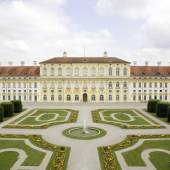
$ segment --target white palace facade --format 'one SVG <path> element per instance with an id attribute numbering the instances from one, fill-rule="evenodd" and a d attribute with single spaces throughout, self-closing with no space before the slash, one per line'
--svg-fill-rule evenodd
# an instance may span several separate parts
<path id="1" fill-rule="evenodd" d="M 0 101 L 6 101 L 15 99 L 19 99 L 25 102 L 144 102 L 150 99 L 157 99 L 170 101 L 170 66 L 130 66 L 129 62 L 113 57 L 67 57 L 65 52 L 65 55 L 61 57 L 56 57 L 39 63 L 39 66 L 0 66 Z"/>

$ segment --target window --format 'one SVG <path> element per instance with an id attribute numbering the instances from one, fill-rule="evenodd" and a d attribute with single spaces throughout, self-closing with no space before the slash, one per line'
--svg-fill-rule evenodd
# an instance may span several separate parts
<path id="1" fill-rule="evenodd" d="M 160 100 L 162 100 L 162 95 L 160 95 Z"/>
<path id="2" fill-rule="evenodd" d="M 13 83 L 13 88 L 17 87 L 16 86 L 16 83 Z"/>
<path id="3" fill-rule="evenodd" d="M 112 95 L 109 95 L 109 101 L 112 101 Z"/>
<path id="4" fill-rule="evenodd" d="M 8 88 L 12 87 L 11 86 L 10 82 L 9 84 L 8 82 Z"/>
<path id="5" fill-rule="evenodd" d="M 124 88 L 127 88 L 127 82 L 124 82 L 123 85 Z"/>
<path id="6" fill-rule="evenodd" d="M 71 76 L 72 74 L 72 69 L 69 67 L 67 67 L 67 76 Z"/>
<path id="7" fill-rule="evenodd" d="M 101 67 L 99 69 L 99 75 L 102 76 L 104 75 L 104 69 L 105 68 Z"/>
<path id="8" fill-rule="evenodd" d="M 160 83 L 160 88 L 162 88 L 162 83 Z"/>
<path id="9" fill-rule="evenodd" d="M 126 66 L 123 70 L 123 75 L 126 76 L 127 76 L 127 70 Z"/>
<path id="10" fill-rule="evenodd" d="M 79 84 L 76 80 L 75 85 L 75 89 L 78 89 L 79 88 Z"/>
<path id="11" fill-rule="evenodd" d="M 99 88 L 102 89 L 104 89 L 104 83 L 102 82 L 100 82 Z"/>
<path id="12" fill-rule="evenodd" d="M 148 100 L 147 99 L 146 95 L 144 95 L 144 101 Z"/>
<path id="13" fill-rule="evenodd" d="M 144 82 L 144 88 L 148 87 L 147 86 L 146 82 Z"/>
<path id="14" fill-rule="evenodd" d="M 120 86 L 119 82 L 116 82 L 116 88 L 119 88 Z"/>
<path id="15" fill-rule="evenodd" d="M 120 69 L 118 68 L 116 68 L 116 76 L 119 76 L 120 74 Z"/>
<path id="16" fill-rule="evenodd" d="M 141 95 L 139 95 L 138 98 L 139 101 L 141 101 Z"/>
<path id="17" fill-rule="evenodd" d="M 142 84 L 143 83 L 139 82 L 139 86 L 137 87 L 141 88 Z"/>
<path id="18" fill-rule="evenodd" d="M 54 95 L 51 95 L 51 101 L 54 101 Z"/>
<path id="19" fill-rule="evenodd" d="M 100 101 L 104 101 L 104 95 L 100 95 Z"/>
<path id="20" fill-rule="evenodd" d="M 95 81 L 93 81 L 92 84 L 92 89 L 95 89 L 96 88 Z"/>
<path id="21" fill-rule="evenodd" d="M 58 85 L 58 89 L 62 89 L 62 82 L 59 82 Z"/>
<path id="22" fill-rule="evenodd" d="M 149 86 L 151 89 L 152 87 L 152 83 L 150 81 Z"/>
<path id="23" fill-rule="evenodd" d="M 136 83 L 134 81 L 133 86 L 135 89 L 136 87 Z"/>
<path id="24" fill-rule="evenodd" d="M 58 69 L 58 76 L 62 76 L 62 68 L 60 66 Z"/>
<path id="25" fill-rule="evenodd" d="M 112 82 L 109 82 L 109 86 L 108 84 L 109 88 L 112 88 Z"/>
<path id="26" fill-rule="evenodd" d="M 3 100 L 5 100 L 5 95 L 3 95 Z"/>
<path id="27" fill-rule="evenodd" d="M 157 83 L 155 81 L 154 86 L 156 89 L 157 87 Z"/>
<path id="28" fill-rule="evenodd" d="M 29 88 L 32 88 L 32 83 L 29 83 Z"/>
<path id="29" fill-rule="evenodd" d="M 92 101 L 95 101 L 96 99 L 95 95 L 92 95 L 91 98 Z"/>
<path id="30" fill-rule="evenodd" d="M 112 67 L 109 67 L 109 76 L 112 76 Z"/>
<path id="31" fill-rule="evenodd" d="M 125 102 L 127 99 L 127 95 L 124 95 L 123 98 Z"/>
<path id="32" fill-rule="evenodd" d="M 34 82 L 34 88 L 37 88 L 37 84 L 38 83 Z"/>
<path id="33" fill-rule="evenodd" d="M 165 100 L 167 100 L 167 95 L 165 95 Z"/>
<path id="34" fill-rule="evenodd" d="M 83 89 L 87 89 L 88 88 L 87 83 L 88 82 L 84 82 L 83 85 Z"/>
<path id="35" fill-rule="evenodd" d="M 86 67 L 84 67 L 83 70 L 83 76 L 87 76 L 88 75 L 88 71 Z"/>
<path id="36" fill-rule="evenodd" d="M 37 101 L 37 96 L 35 94 L 34 98 L 34 101 Z"/>
<path id="37" fill-rule="evenodd" d="M 54 76 L 54 69 L 55 68 L 51 67 L 51 76 Z"/>
<path id="38" fill-rule="evenodd" d="M 92 76 L 96 76 L 96 71 L 95 67 L 92 67 L 91 70 L 91 74 Z"/>
<path id="39" fill-rule="evenodd" d="M 133 100 L 136 101 L 136 95 L 133 95 Z"/>
<path id="40" fill-rule="evenodd" d="M 75 95 L 75 101 L 79 101 L 79 95 Z"/>
<path id="41" fill-rule="evenodd" d="M 14 94 L 13 99 L 14 100 L 16 100 L 16 96 Z"/>
<path id="42" fill-rule="evenodd" d="M 29 101 L 32 101 L 32 96 L 30 94 L 29 98 Z"/>
<path id="43" fill-rule="evenodd" d="M 165 83 L 165 88 L 167 88 L 167 83 Z"/>
<path id="44" fill-rule="evenodd" d="M 67 82 L 66 88 L 69 89 L 71 89 L 71 83 L 69 82 Z"/>
<path id="45" fill-rule="evenodd" d="M 21 96 L 19 94 L 19 100 L 21 100 Z"/>
<path id="46" fill-rule="evenodd" d="M 75 76 L 79 76 L 79 68 L 77 66 L 75 69 Z"/>
<path id="47" fill-rule="evenodd" d="M 48 100 L 47 99 L 47 95 L 44 95 L 43 98 L 44 101 Z"/>
<path id="48" fill-rule="evenodd" d="M 8 100 L 10 100 L 10 95 L 8 95 Z"/>
<path id="49" fill-rule="evenodd" d="M 67 95 L 67 101 L 71 101 L 71 96 L 69 95 Z"/>
<path id="50" fill-rule="evenodd" d="M 62 99 L 62 95 L 58 95 L 58 100 L 61 101 Z"/>
<path id="51" fill-rule="evenodd" d="M 18 88 L 21 88 L 21 83 L 18 83 Z"/>
<path id="52" fill-rule="evenodd" d="M 43 76 L 46 76 L 47 74 L 47 69 L 45 67 L 43 70 Z"/>
<path id="53" fill-rule="evenodd" d="M 119 95 L 116 95 L 116 101 L 119 101 Z"/>

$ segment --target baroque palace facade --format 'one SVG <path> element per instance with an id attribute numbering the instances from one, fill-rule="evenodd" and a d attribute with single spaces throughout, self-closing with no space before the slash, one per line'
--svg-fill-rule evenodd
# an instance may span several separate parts
<path id="1" fill-rule="evenodd" d="M 25 102 L 144 102 L 150 99 L 170 100 L 170 67 L 166 66 L 130 66 L 129 62 L 113 57 L 107 57 L 106 55 L 103 57 L 67 57 L 65 52 L 63 57 L 58 57 L 47 60 L 40 63 L 40 66 L 0 66 L 0 101 L 4 101 L 16 99 L 19 99 Z"/>

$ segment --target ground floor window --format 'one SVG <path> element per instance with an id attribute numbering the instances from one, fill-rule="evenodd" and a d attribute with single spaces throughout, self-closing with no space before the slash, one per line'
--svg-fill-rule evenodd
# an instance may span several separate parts
<path id="1" fill-rule="evenodd" d="M 165 94 L 165 100 L 167 100 L 167 96 Z"/>
<path id="2" fill-rule="evenodd" d="M 126 102 L 127 99 L 127 95 L 124 95 L 123 98 Z"/>
<path id="3" fill-rule="evenodd" d="M 51 101 L 54 101 L 54 95 L 51 95 Z"/>
<path id="4" fill-rule="evenodd" d="M 112 95 L 109 95 L 109 101 L 112 101 Z"/>
<path id="5" fill-rule="evenodd" d="M 66 97 L 67 101 L 71 101 L 71 96 L 69 95 L 67 95 L 67 99 Z"/>
<path id="6" fill-rule="evenodd" d="M 26 101 L 26 95 L 24 95 L 24 101 Z"/>
<path id="7" fill-rule="evenodd" d="M 14 100 L 16 100 L 16 96 L 14 94 L 13 99 Z"/>
<path id="8" fill-rule="evenodd" d="M 61 101 L 62 99 L 62 95 L 58 95 L 58 100 Z"/>
<path id="9" fill-rule="evenodd" d="M 139 95 L 138 98 L 139 101 L 141 101 L 141 95 Z"/>
<path id="10" fill-rule="evenodd" d="M 34 96 L 34 101 L 37 101 L 37 96 Z"/>
<path id="11" fill-rule="evenodd" d="M 29 101 L 32 101 L 32 96 L 30 94 L 29 98 Z"/>
<path id="12" fill-rule="evenodd" d="M 145 102 L 147 98 L 145 94 L 144 96 L 144 100 Z"/>
<path id="13" fill-rule="evenodd" d="M 134 101 L 136 101 L 136 95 L 134 95 L 133 98 Z"/>
<path id="14" fill-rule="evenodd" d="M 48 100 L 47 99 L 47 95 L 44 95 L 43 98 L 44 101 Z"/>
<path id="15" fill-rule="evenodd" d="M 8 96 L 8 100 L 10 100 L 11 99 L 9 94 Z"/>
<path id="16" fill-rule="evenodd" d="M 75 101 L 79 101 L 79 95 L 75 95 Z"/>
<path id="17" fill-rule="evenodd" d="M 100 95 L 100 101 L 104 101 L 104 95 Z"/>
<path id="18" fill-rule="evenodd" d="M 96 99 L 95 95 L 92 95 L 91 98 L 92 101 L 95 101 Z"/>
<path id="19" fill-rule="evenodd" d="M 21 100 L 21 96 L 19 96 L 19 100 Z"/>

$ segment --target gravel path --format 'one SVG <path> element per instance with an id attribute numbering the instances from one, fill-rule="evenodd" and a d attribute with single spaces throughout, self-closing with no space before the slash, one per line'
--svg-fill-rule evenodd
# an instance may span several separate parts
<path id="1" fill-rule="evenodd" d="M 79 110 L 79 115 L 77 123 L 73 123 L 60 125 L 52 126 L 46 129 L 12 129 L 2 128 L 2 127 L 17 118 L 15 117 L 5 122 L 0 124 L 0 133 L 9 134 L 37 134 L 42 135 L 43 138 L 49 142 L 60 145 L 71 146 L 71 152 L 68 164 L 68 170 L 100 170 L 100 166 L 98 154 L 97 149 L 98 146 L 101 146 L 118 143 L 125 139 L 127 135 L 134 134 L 170 134 L 170 125 L 167 124 L 151 116 L 143 111 L 142 108 L 146 108 L 146 104 L 135 104 L 121 103 L 119 104 L 48 104 L 48 108 L 63 108 L 74 109 Z M 98 124 L 92 122 L 91 110 L 101 109 L 100 108 L 134 108 L 139 109 L 142 113 L 146 115 L 162 125 L 166 126 L 166 129 L 151 129 L 147 130 L 143 129 L 122 129 L 118 127 L 112 125 Z M 103 137 L 87 141 L 72 139 L 66 137 L 62 135 L 62 131 L 67 128 L 83 125 L 83 120 L 86 120 L 88 126 L 92 126 L 102 128 L 107 131 L 107 135 Z M 47 107 L 47 105 L 38 103 L 40 104 L 29 103 L 25 107 L 32 108 L 36 107 L 40 108 Z M 17 117 L 19 117 L 27 113 L 26 111 Z"/>

